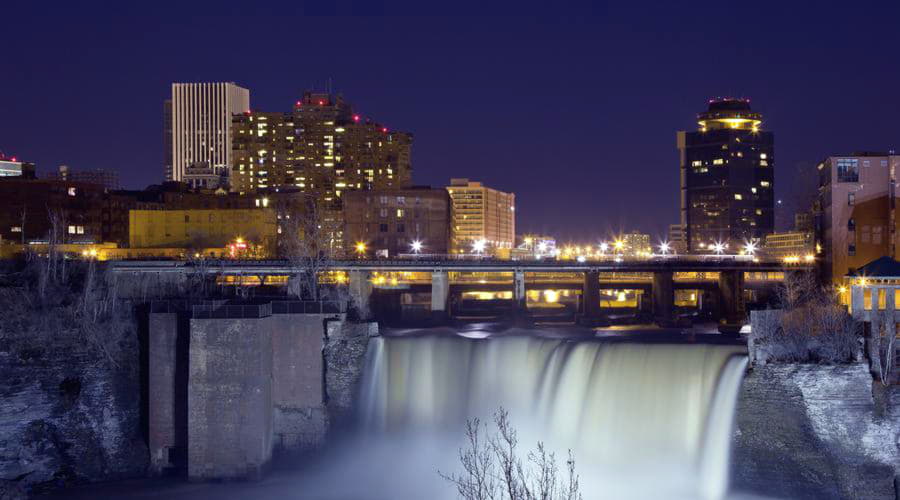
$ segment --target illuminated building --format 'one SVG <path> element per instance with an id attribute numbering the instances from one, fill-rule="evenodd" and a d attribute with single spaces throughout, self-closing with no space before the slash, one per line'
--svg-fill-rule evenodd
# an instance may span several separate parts
<path id="1" fill-rule="evenodd" d="M 164 133 L 171 129 L 171 167 L 165 166 L 167 181 L 183 181 L 186 169 L 192 165 L 202 165 L 227 174 L 231 166 L 232 144 L 231 124 L 233 115 L 249 110 L 249 91 L 231 82 L 225 83 L 172 83 L 171 105 L 164 106 Z"/>
<path id="2" fill-rule="evenodd" d="M 681 185 L 681 225 L 684 229 L 688 252 L 702 252 L 711 245 L 719 243 L 733 249 L 742 247 L 746 241 L 760 240 L 774 231 L 774 134 L 761 130 L 762 116 L 751 110 L 749 99 L 710 99 L 708 110 L 698 115 L 698 131 L 677 133 L 677 143 L 680 155 Z"/>
<path id="3" fill-rule="evenodd" d="M 181 210 L 130 210 L 129 215 L 129 246 L 133 248 L 200 248 L 225 247 L 239 238 L 255 245 L 260 245 L 273 250 L 276 242 L 276 215 L 273 209 L 253 209 Z"/>
<path id="4" fill-rule="evenodd" d="M 900 166 L 900 156 L 886 153 L 857 153 L 851 155 L 829 157 L 818 165 L 819 187 L 816 235 L 822 250 L 826 277 L 837 283 L 845 275 L 883 256 L 897 257 L 896 173 Z"/>
<path id="5" fill-rule="evenodd" d="M 777 259 L 782 259 L 795 256 L 801 258 L 811 254 L 815 254 L 815 240 L 812 232 L 802 231 L 774 233 L 766 235 L 763 250 L 766 256 Z"/>
<path id="6" fill-rule="evenodd" d="M 102 241 L 102 209 L 104 194 L 104 187 L 98 185 L 43 179 L 32 179 L 8 176 L 4 177 L 0 176 L 0 240 L 18 243 L 39 243 L 54 240 L 59 243 L 96 243 Z M 52 216 L 56 221 L 56 238 L 50 238 L 54 225 L 51 221 Z"/>
<path id="7" fill-rule="evenodd" d="M 354 113 L 353 108 L 339 96 L 306 91 L 290 113 L 250 112 L 233 117 L 234 147 L 234 165 L 232 173 L 232 191 L 246 193 L 262 188 L 295 187 L 314 195 L 327 209 L 340 210 L 342 193 L 352 190 L 388 190 L 408 187 L 411 182 L 411 134 L 394 131 L 383 125 Z"/>
<path id="8" fill-rule="evenodd" d="M 473 182 L 464 178 L 452 180 L 447 188 L 452 202 L 451 231 L 451 251 L 461 253 L 469 253 L 475 245 L 484 245 L 488 253 L 494 253 L 498 250 L 508 250 L 513 248 L 515 240 L 515 194 L 503 192 L 484 186 L 479 182 Z"/>
<path id="9" fill-rule="evenodd" d="M 99 185 L 109 190 L 114 190 L 119 189 L 119 180 L 118 173 L 114 171 L 103 169 L 97 169 L 81 170 L 71 169 L 65 165 L 60 165 L 57 172 L 49 173 L 46 178 L 58 180 Z"/>
<path id="10" fill-rule="evenodd" d="M 450 200 L 446 190 L 424 187 L 396 190 L 350 191 L 344 195 L 344 248 L 353 248 L 361 242 L 367 251 L 376 254 L 391 256 L 414 253 L 431 254 L 447 254 L 449 250 L 450 234 Z"/>
<path id="11" fill-rule="evenodd" d="M 637 257 L 647 256 L 652 253 L 652 249 L 649 235 L 635 231 L 630 233 L 626 233 L 620 236 L 615 240 L 614 245 L 615 249 L 618 253 L 626 256 Z M 615 242 L 620 242 L 623 244 L 619 245 Z"/>
<path id="12" fill-rule="evenodd" d="M 8 157 L 0 153 L 0 177 L 6 177 L 35 178 L 35 167 L 34 163 L 24 162 L 19 160 L 15 157 Z"/>

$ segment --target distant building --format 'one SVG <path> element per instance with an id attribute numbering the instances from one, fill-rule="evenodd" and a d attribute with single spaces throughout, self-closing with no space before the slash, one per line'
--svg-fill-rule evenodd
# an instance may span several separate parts
<path id="1" fill-rule="evenodd" d="M 685 234 L 681 224 L 670 224 L 668 232 L 668 242 L 670 250 L 675 253 L 687 253 L 687 243 Z"/>
<path id="2" fill-rule="evenodd" d="M 0 177 L 0 237 L 4 242 L 25 243 L 54 241 L 60 243 L 97 243 L 102 241 L 102 224 L 104 188 L 100 185 L 43 179 L 38 180 L 18 177 Z"/>
<path id="3" fill-rule="evenodd" d="M 109 190 L 116 190 L 120 188 L 118 173 L 114 171 L 103 169 L 88 169 L 84 170 L 72 169 L 66 165 L 60 165 L 57 172 L 49 173 L 46 178 L 51 179 L 99 185 Z"/>
<path id="4" fill-rule="evenodd" d="M 519 245 L 511 251 L 510 256 L 514 260 L 552 258 L 557 256 L 559 252 L 555 238 L 549 235 L 529 234 L 521 236 Z"/>
<path id="5" fill-rule="evenodd" d="M 226 189 L 228 185 L 228 178 L 224 170 L 213 168 L 204 163 L 200 164 L 196 164 L 186 167 L 183 182 L 194 189 L 209 190 Z"/>
<path id="6" fill-rule="evenodd" d="M 896 173 L 900 167 L 900 155 L 884 153 L 857 153 L 853 155 L 828 157 L 818 165 L 819 179 L 819 196 L 817 202 L 820 212 L 817 216 L 816 232 L 822 248 L 826 277 L 837 283 L 845 276 L 858 268 L 883 256 L 897 258 L 897 244 Z"/>
<path id="7" fill-rule="evenodd" d="M 814 232 L 814 220 L 812 212 L 808 211 L 805 211 L 795 214 L 794 221 L 794 227 L 795 231 L 806 232 Z"/>
<path id="8" fill-rule="evenodd" d="M 277 232 L 276 215 L 274 209 L 255 209 L 177 210 L 130 210 L 129 244 L 130 248 L 203 248 L 224 247 L 240 238 L 255 245 L 262 245 L 274 252 Z"/>
<path id="9" fill-rule="evenodd" d="M 27 179 L 31 179 L 35 178 L 35 167 L 34 163 L 24 162 L 14 157 L 8 157 L 0 153 L 0 177 L 18 177 Z"/>
<path id="10" fill-rule="evenodd" d="M 450 246 L 450 199 L 446 190 L 425 187 L 396 190 L 350 191 L 344 195 L 345 239 L 345 248 L 352 249 L 359 243 L 364 244 L 368 254 L 373 255 L 377 252 L 385 252 L 390 256 L 413 253 L 432 254 L 448 254 Z"/>
<path id="11" fill-rule="evenodd" d="M 305 92 L 302 99 L 296 102 L 291 112 L 249 112 L 233 117 L 233 155 L 235 163 L 232 174 L 232 191 L 246 193 L 265 188 L 293 187 L 314 195 L 323 207 L 340 211 L 343 193 L 354 190 L 384 190 L 405 188 L 411 186 L 411 134 L 392 130 L 385 126 L 355 113 L 351 105 L 338 96 L 323 93 Z"/>
<path id="12" fill-rule="evenodd" d="M 451 251 L 459 253 L 471 253 L 476 242 L 484 242 L 486 246 L 485 251 L 492 253 L 499 249 L 512 249 L 515 242 L 515 195 L 490 188 L 464 178 L 451 179 L 451 185 L 447 187 L 452 203 L 451 242 Z"/>
<path id="13" fill-rule="evenodd" d="M 165 99 L 163 107 L 163 138 L 164 160 L 164 175 L 163 180 L 170 181 L 174 180 L 173 173 L 173 142 L 172 103 L 172 99 Z"/>
<path id="14" fill-rule="evenodd" d="M 692 132 L 678 132 L 677 141 L 680 157 L 681 181 L 681 221 L 689 252 L 701 252 L 719 242 L 731 248 L 739 248 L 749 241 L 760 240 L 774 231 L 774 133 L 761 130 L 762 116 L 751 110 L 749 99 L 711 99 L 707 111 L 698 115 L 699 130 Z"/>
<path id="15" fill-rule="evenodd" d="M 814 234 L 810 231 L 793 231 L 789 232 L 774 233 L 766 235 L 764 246 L 761 250 L 770 258 L 781 259 L 793 257 L 800 259 L 805 259 L 811 255 L 815 255 L 816 251 Z"/>
<path id="16" fill-rule="evenodd" d="M 165 166 L 167 181 L 183 181 L 186 170 L 190 165 L 203 164 L 227 176 L 232 164 L 232 136 L 231 127 L 233 115 L 250 110 L 249 91 L 231 82 L 226 83 L 172 83 L 171 105 L 164 105 L 164 134 L 171 129 L 171 167 Z"/>
<path id="17" fill-rule="evenodd" d="M 645 234 L 635 231 L 633 232 L 624 234 L 618 239 L 622 244 L 621 248 L 616 247 L 617 253 L 627 256 L 636 257 L 640 257 L 649 256 L 652 252 L 652 248 L 649 234 Z"/>

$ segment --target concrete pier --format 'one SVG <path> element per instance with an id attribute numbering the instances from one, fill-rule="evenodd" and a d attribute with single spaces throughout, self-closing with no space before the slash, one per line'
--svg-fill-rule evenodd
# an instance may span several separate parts
<path id="1" fill-rule="evenodd" d="M 432 273 L 431 298 L 431 308 L 432 318 L 437 321 L 443 321 L 449 318 L 450 313 L 449 308 L 450 286 L 449 273 L 445 271 L 436 271 Z"/>
<path id="2" fill-rule="evenodd" d="M 585 271 L 582 291 L 583 313 L 584 318 L 599 319 L 602 315 L 600 304 L 600 294 L 599 271 Z"/>
<path id="3" fill-rule="evenodd" d="M 673 272 L 654 272 L 652 286 L 652 311 L 655 322 L 661 326 L 672 326 L 676 321 L 674 307 L 674 293 Z"/>
<path id="4" fill-rule="evenodd" d="M 720 302 L 720 325 L 719 330 L 723 333 L 737 333 L 746 317 L 746 314 L 743 291 L 744 287 L 744 273 L 741 271 L 723 271 L 719 273 L 718 287 Z"/>
<path id="5" fill-rule="evenodd" d="M 353 270 L 348 272 L 349 276 L 348 287 L 351 299 L 351 304 L 359 320 L 369 319 L 371 315 L 370 301 L 373 289 L 369 271 Z"/>

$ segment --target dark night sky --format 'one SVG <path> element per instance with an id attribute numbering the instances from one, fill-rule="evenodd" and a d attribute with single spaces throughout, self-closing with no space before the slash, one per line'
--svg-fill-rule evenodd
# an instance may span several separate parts
<path id="1" fill-rule="evenodd" d="M 665 2 L 668 6 L 560 10 L 549 1 L 517 17 L 497 16 L 501 8 L 456 3 L 451 17 L 314 17 L 307 14 L 362 13 L 346 1 L 332 6 L 243 2 L 229 7 L 226 1 L 201 5 L 186 1 L 171 5 L 143 2 L 99 4 L 18 2 L 4 7 L 0 86 L 0 149 L 50 170 L 63 163 L 75 168 L 116 168 L 128 188 L 160 182 L 162 170 L 162 104 L 173 81 L 234 81 L 250 89 L 253 109 L 286 111 L 305 88 L 322 88 L 327 80 L 363 113 L 394 128 L 414 132 L 414 178 L 417 184 L 445 185 L 451 176 L 469 177 L 517 194 L 518 228 L 591 241 L 619 230 L 642 229 L 657 235 L 678 219 L 678 163 L 674 132 L 695 127 L 695 117 L 710 96 L 746 96 L 765 117 L 764 127 L 776 132 L 777 193 L 788 204 L 796 181 L 815 182 L 812 178 L 794 180 L 797 164 L 851 151 L 900 149 L 900 2 L 842 2 L 839 11 L 811 2 L 716 2 L 705 6 L 692 2 Z M 378 1 L 362 3 L 374 13 L 421 12 Z M 457 15 L 462 11 L 488 15 L 476 17 Z"/>

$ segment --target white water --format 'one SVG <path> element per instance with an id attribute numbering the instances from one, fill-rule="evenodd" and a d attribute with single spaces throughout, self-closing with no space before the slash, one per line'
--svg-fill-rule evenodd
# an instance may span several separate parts
<path id="1" fill-rule="evenodd" d="M 453 460 L 460 442 L 446 440 L 448 436 L 461 436 L 465 419 L 476 416 L 486 419 L 501 406 L 509 410 L 512 422 L 518 430 L 523 455 L 541 440 L 560 456 L 573 449 L 585 499 L 672 498 L 721 498 L 727 490 L 728 462 L 736 397 L 746 362 L 741 349 L 733 346 L 612 343 L 514 337 L 474 340 L 453 337 L 375 338 L 370 345 L 360 401 L 364 428 L 371 435 L 391 436 L 385 440 L 409 445 L 391 454 L 397 465 L 416 462 L 418 451 L 428 449 L 427 459 L 453 471 Z M 445 487 L 428 496 L 452 498 Z"/>

